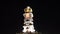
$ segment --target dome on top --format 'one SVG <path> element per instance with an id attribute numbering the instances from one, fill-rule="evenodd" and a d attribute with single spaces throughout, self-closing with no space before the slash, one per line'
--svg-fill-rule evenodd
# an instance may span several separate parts
<path id="1" fill-rule="evenodd" d="M 24 12 L 32 12 L 32 8 L 29 6 L 27 6 L 24 10 Z"/>

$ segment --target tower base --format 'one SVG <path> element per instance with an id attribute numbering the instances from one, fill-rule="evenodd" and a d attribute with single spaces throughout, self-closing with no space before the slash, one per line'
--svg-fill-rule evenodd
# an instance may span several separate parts
<path id="1" fill-rule="evenodd" d="M 40 32 L 32 32 L 34 33 L 28 32 L 24 32 L 26 33 L 21 32 L 19 33 L 15 33 L 18 34 L 43 34 Z"/>

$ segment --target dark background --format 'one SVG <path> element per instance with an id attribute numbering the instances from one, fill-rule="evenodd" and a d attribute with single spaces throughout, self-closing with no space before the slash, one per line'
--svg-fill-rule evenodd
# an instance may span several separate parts
<path id="1" fill-rule="evenodd" d="M 23 26 L 22 28 L 24 21 L 23 23 L 24 16 L 23 18 L 24 8 L 28 6 L 29 6 L 33 9 L 34 19 L 33 17 L 34 21 L 34 24 L 36 31 L 41 32 L 44 34 L 53 34 L 51 33 L 56 34 L 56 18 L 57 14 L 56 16 L 56 11 L 54 11 L 56 7 L 55 8 L 55 3 L 52 2 L 54 1 L 48 2 L 47 0 L 43 1 L 44 0 L 40 1 L 42 0 L 28 0 L 30 1 L 26 0 L 3 0 L 5 1 L 2 0 L 1 4 L 0 8 L 1 6 L 1 13 L 2 11 L 1 16 L 2 17 L 1 30 L 2 34 L 3 34 L 3 32 L 7 34 L 12 34 L 17 32 L 21 32 L 23 30 Z"/>

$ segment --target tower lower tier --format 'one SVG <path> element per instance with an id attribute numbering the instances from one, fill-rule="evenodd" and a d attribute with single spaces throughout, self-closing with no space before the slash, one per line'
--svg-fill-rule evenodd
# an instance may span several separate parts
<path id="1" fill-rule="evenodd" d="M 35 32 L 35 30 L 33 26 L 34 25 L 29 25 L 31 26 L 23 26 L 24 30 L 23 28 L 23 32 Z"/>

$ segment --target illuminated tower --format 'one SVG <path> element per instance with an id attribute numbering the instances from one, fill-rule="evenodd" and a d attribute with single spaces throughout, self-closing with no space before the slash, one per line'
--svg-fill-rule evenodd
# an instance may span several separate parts
<path id="1" fill-rule="evenodd" d="M 31 33 L 35 32 L 35 30 L 33 25 L 34 23 L 33 22 L 33 18 L 32 7 L 31 9 L 28 5 L 24 10 L 25 13 L 23 14 L 24 18 L 24 24 L 23 29 L 24 27 L 23 31 L 24 33 L 27 32 L 33 32 Z"/>

